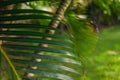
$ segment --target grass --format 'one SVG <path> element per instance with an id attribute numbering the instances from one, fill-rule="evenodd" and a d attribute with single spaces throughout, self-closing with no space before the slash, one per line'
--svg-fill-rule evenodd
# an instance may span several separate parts
<path id="1" fill-rule="evenodd" d="M 106 28 L 108 29 L 103 29 L 100 34 L 98 44 L 97 44 L 95 52 L 90 56 L 89 60 L 89 64 L 86 64 L 87 68 L 86 66 L 87 70 L 87 74 L 86 77 L 88 77 L 84 80 L 120 80 L 120 26 L 114 26 L 116 27 Z"/>

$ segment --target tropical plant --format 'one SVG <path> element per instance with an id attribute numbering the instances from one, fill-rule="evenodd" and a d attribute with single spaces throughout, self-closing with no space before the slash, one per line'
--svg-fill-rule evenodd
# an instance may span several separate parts
<path id="1" fill-rule="evenodd" d="M 44 3 L 42 2 L 48 3 L 48 1 L 46 0 L 5 0 L 7 1 L 2 0 L 0 4 L 0 60 L 0 72 L 4 73 L 3 67 L 6 67 L 5 70 L 7 74 L 8 78 L 5 80 L 79 80 L 81 79 L 84 72 L 83 66 L 85 57 L 85 55 L 87 59 L 89 53 L 92 51 L 96 42 L 96 35 L 93 30 L 93 27 L 86 21 L 88 20 L 79 20 L 76 15 L 72 12 L 70 11 L 72 6 L 71 7 L 72 0 L 60 0 L 58 8 L 56 9 L 56 13 L 52 13 L 47 11 L 41 10 L 43 9 L 37 10 L 33 4 L 34 3 Z M 17 8 L 14 6 L 21 3 L 28 4 L 32 7 L 34 7 L 35 8 L 23 9 Z M 66 31 L 58 29 L 59 24 L 65 24 L 63 25 L 68 27 Z M 32 1 L 36 1 L 38 2 L 29 3 L 27 3 Z M 3 75 L 4 74 L 1 74 L 1 80 Z M 10 10 L 10 5 L 12 5 L 12 7 Z M 55 2 L 54 0 L 51 1 Z"/>

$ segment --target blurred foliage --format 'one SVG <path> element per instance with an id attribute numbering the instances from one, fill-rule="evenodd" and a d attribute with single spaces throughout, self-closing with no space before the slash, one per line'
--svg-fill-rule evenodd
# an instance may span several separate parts
<path id="1" fill-rule="evenodd" d="M 67 23 L 69 27 L 68 26 L 69 32 L 69 34 L 72 35 L 71 41 L 72 40 L 74 42 L 72 46 L 73 47 L 72 49 L 73 53 L 77 55 L 79 58 L 78 60 L 81 62 L 81 67 L 77 69 L 80 71 L 81 71 L 82 76 L 79 78 L 77 76 L 76 80 L 85 80 L 86 71 L 86 67 L 87 67 L 89 63 L 88 64 L 88 59 L 92 53 L 95 48 L 95 47 L 97 40 L 97 34 L 94 32 L 93 27 L 87 20 L 77 19 L 75 15 L 76 14 L 71 14 L 66 16 L 67 18 Z"/>
<path id="2" fill-rule="evenodd" d="M 72 39 L 74 43 L 73 45 L 73 49 L 75 52 L 73 53 L 75 53 L 80 57 L 81 56 L 85 56 L 83 57 L 87 56 L 85 57 L 89 56 L 90 53 L 94 50 L 96 42 L 97 42 L 96 36 L 98 35 L 94 32 L 93 27 L 87 20 L 77 19 L 75 15 L 76 14 L 69 14 L 65 17 L 67 17 L 67 23 L 69 27 L 68 26 L 69 30 L 69 34 L 73 36 L 71 37 L 74 39 Z M 77 45 L 78 44 L 80 45 Z M 88 48 L 89 47 L 91 48 Z"/>
<path id="3" fill-rule="evenodd" d="M 119 9 L 120 5 L 120 1 L 118 0 L 93 0 L 89 3 L 90 4 L 86 6 L 86 13 L 88 17 L 92 22 L 93 20 L 93 24 L 97 26 L 98 28 L 99 26 L 99 29 L 106 27 L 108 27 L 112 25 L 120 24 L 119 22 L 120 20 L 119 18 L 120 14 L 120 10 Z"/>
<path id="4" fill-rule="evenodd" d="M 84 80 L 97 80 L 95 79 L 100 80 L 120 80 L 120 66 L 119 68 L 120 64 L 119 65 L 120 61 L 120 37 L 119 39 L 120 35 L 120 26 L 116 26 L 112 27 L 108 29 L 103 29 L 100 34 L 99 36 L 99 40 L 97 44 L 96 49 L 89 59 L 89 64 L 85 64 L 89 66 L 86 67 L 87 74 L 86 72 L 86 79 Z"/>
<path id="5" fill-rule="evenodd" d="M 118 0 L 77 0 L 73 3 L 73 7 L 72 5 L 71 9 L 75 14 L 80 15 L 85 15 L 89 21 L 90 22 L 96 27 L 99 27 L 97 28 L 101 29 L 105 27 L 109 27 L 113 25 L 113 26 L 117 24 L 120 24 L 120 11 L 119 9 L 120 5 L 120 1 Z"/>

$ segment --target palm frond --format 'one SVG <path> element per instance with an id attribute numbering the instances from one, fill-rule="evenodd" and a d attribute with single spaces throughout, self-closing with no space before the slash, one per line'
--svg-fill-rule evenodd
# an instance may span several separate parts
<path id="1" fill-rule="evenodd" d="M 71 52 L 72 46 L 71 46 L 73 42 L 70 39 L 69 35 L 63 31 L 62 31 L 58 29 L 54 28 L 48 24 L 42 25 L 39 23 L 32 23 L 30 22 L 26 23 L 28 19 L 29 20 L 41 20 L 43 19 L 47 21 L 48 20 L 57 20 L 57 18 L 54 18 L 52 13 L 40 10 L 22 9 L 18 9 L 20 10 L 1 10 L 0 13 L 0 23 L 1 21 L 0 28 L 0 40 L 2 41 L 1 50 L 2 54 L 4 53 L 6 57 L 5 58 L 9 64 L 11 68 L 11 72 L 15 74 L 16 73 L 20 75 L 20 77 L 26 80 L 30 79 L 28 80 L 43 79 L 49 79 L 55 80 L 53 79 L 69 80 L 73 80 L 78 76 L 80 76 L 80 72 L 76 71 L 76 68 L 80 67 L 80 63 L 77 59 L 78 57 Z M 1 6 L 6 6 L 8 5 L 20 3 L 32 1 L 39 1 L 37 0 L 10 0 L 8 1 L 3 1 L 3 3 L 0 3 Z M 53 30 L 57 32 L 61 32 L 62 36 L 58 33 L 54 34 L 46 33 L 47 30 Z M 41 44 L 47 44 L 48 46 L 49 47 L 44 47 L 39 45 Z M 33 76 L 32 77 L 28 77 L 31 75 L 26 76 L 25 73 L 29 73 Z M 48 37 L 53 39 L 51 40 L 47 40 L 43 38 Z M 43 54 L 36 53 L 36 52 L 46 52 Z M 10 80 L 21 80 L 19 79 L 14 79 L 14 78 Z M 13 75 L 16 76 L 17 78 L 17 75 Z M 18 22 L 18 23 L 15 22 L 19 21 Z M 8 14 L 10 15 L 5 15 Z"/>
<path id="2" fill-rule="evenodd" d="M 89 62 L 90 55 L 94 54 L 92 52 L 94 51 L 96 43 L 97 43 L 97 35 L 94 31 L 94 29 L 92 25 L 91 26 L 87 20 L 82 20 L 78 18 L 75 17 L 78 17 L 74 14 L 72 13 L 68 13 L 70 14 L 66 15 L 66 23 L 67 23 L 69 27 L 68 26 L 69 30 L 69 34 L 71 35 L 71 39 L 73 43 L 72 48 L 72 50 L 71 50 L 74 54 L 75 55 L 79 57 L 80 58 L 76 58 L 80 61 L 78 62 L 81 62 L 81 68 L 78 69 L 78 71 L 80 71 L 83 76 L 87 76 L 87 68 L 85 68 L 89 65 L 87 64 L 91 64 Z M 81 80 L 85 79 L 84 77 L 82 78 L 83 77 L 79 77 L 76 79 Z"/>

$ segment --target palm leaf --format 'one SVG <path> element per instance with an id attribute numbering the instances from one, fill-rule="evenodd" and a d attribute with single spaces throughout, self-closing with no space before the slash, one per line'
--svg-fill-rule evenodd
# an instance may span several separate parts
<path id="1" fill-rule="evenodd" d="M 22 80 L 17 76 L 20 76 L 26 80 L 28 80 L 28 77 L 30 80 L 39 79 L 54 79 L 69 80 L 73 80 L 77 77 L 75 76 L 80 76 L 80 72 L 76 71 L 75 69 L 80 66 L 80 62 L 76 59 L 79 58 L 71 52 L 73 42 L 70 39 L 69 35 L 63 31 L 62 31 L 58 29 L 54 28 L 48 24 L 42 25 L 38 24 L 26 23 L 21 23 L 24 22 L 20 20 L 22 20 L 26 21 L 27 20 L 39 20 L 43 19 L 47 21 L 48 20 L 57 20 L 57 19 L 52 17 L 53 15 L 52 13 L 40 10 L 33 10 L 29 9 L 23 10 L 24 9 L 21 9 L 17 10 L 1 10 L 0 13 L 0 23 L 1 21 L 0 30 L 0 40 L 3 42 L 1 46 L 1 52 L 4 56 L 10 67 L 11 73 L 14 73 L 8 76 L 15 76 L 16 78 L 12 77 L 14 78 L 11 80 Z M 0 3 L 0 6 L 6 6 L 8 5 L 20 3 L 32 1 L 39 1 L 37 0 L 10 0 L 8 1 L 2 1 L 4 2 Z M 54 30 L 57 32 L 61 32 L 61 36 L 59 33 L 53 34 L 46 33 L 47 30 Z M 34 76 L 30 78 L 29 77 L 24 75 L 26 73 L 32 73 Z M 45 54 L 41 55 L 35 54 L 35 52 L 43 52 L 44 50 Z M 40 44 L 47 44 L 50 46 L 46 47 L 40 46 Z M 32 59 L 40 59 L 43 61 L 39 62 L 38 62 Z M 48 37 L 53 39 L 51 40 L 47 40 L 43 38 Z M 34 67 L 38 67 L 35 69 L 31 68 L 31 66 Z M 9 14 L 9 16 L 4 16 L 7 14 Z M 16 23 L 16 21 L 19 21 L 19 23 Z M 64 41 L 63 39 L 64 37 Z"/>
<path id="2" fill-rule="evenodd" d="M 94 31 L 94 29 L 92 25 L 86 20 L 84 20 L 86 19 L 82 20 L 78 18 L 75 17 L 78 17 L 74 14 L 72 13 L 68 13 L 70 14 L 66 15 L 66 22 L 69 27 L 69 31 L 70 30 L 69 34 L 72 35 L 72 39 L 71 37 L 72 42 L 74 42 L 72 46 L 73 48 L 72 47 L 72 51 L 75 55 L 79 56 L 79 60 L 81 63 L 81 68 L 77 69 L 80 71 L 81 71 L 81 72 L 83 76 L 83 78 L 81 77 L 76 78 L 79 80 L 81 80 L 85 79 L 84 76 L 87 76 L 87 68 L 88 64 L 90 64 L 89 60 L 90 60 L 91 55 L 93 54 L 92 52 L 94 51 L 96 43 L 97 43 L 97 35 Z"/>

